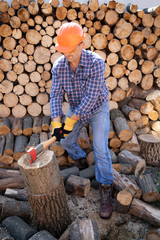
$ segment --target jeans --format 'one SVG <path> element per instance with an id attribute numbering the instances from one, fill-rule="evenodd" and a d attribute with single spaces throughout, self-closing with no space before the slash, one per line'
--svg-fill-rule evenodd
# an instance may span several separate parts
<path id="1" fill-rule="evenodd" d="M 108 185 L 113 183 L 113 178 L 112 165 L 110 153 L 108 149 L 108 139 L 110 126 L 109 109 L 109 104 L 107 100 L 95 113 L 92 114 L 88 120 L 88 124 L 92 127 L 93 135 L 93 147 L 94 151 L 95 167 L 95 177 L 98 182 L 102 184 Z M 77 141 L 80 131 L 84 125 L 83 124 L 81 120 L 79 119 L 75 124 L 71 133 L 63 139 L 61 139 L 61 144 L 71 157 L 75 160 L 86 157 L 86 153 L 81 149 L 77 142 Z M 71 110 L 72 109 L 69 109 L 67 115 L 67 116 L 71 116 L 73 114 Z"/>

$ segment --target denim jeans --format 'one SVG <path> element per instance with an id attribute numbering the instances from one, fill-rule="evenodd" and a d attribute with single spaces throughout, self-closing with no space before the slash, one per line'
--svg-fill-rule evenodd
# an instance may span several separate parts
<path id="1" fill-rule="evenodd" d="M 94 151 L 95 167 L 95 174 L 96 180 L 100 183 L 108 185 L 113 183 L 113 180 L 112 165 L 110 153 L 108 149 L 108 139 L 110 126 L 109 109 L 109 104 L 107 100 L 94 114 L 92 114 L 88 120 L 88 124 L 92 127 L 93 135 L 93 147 Z M 71 157 L 75 160 L 86 157 L 86 153 L 81 149 L 77 142 L 77 141 L 80 131 L 84 125 L 83 124 L 81 120 L 79 119 L 75 124 L 71 133 L 63 139 L 61 139 L 61 144 Z M 69 109 L 67 115 L 67 116 L 71 116 L 73 114 L 71 110 L 72 109 Z"/>

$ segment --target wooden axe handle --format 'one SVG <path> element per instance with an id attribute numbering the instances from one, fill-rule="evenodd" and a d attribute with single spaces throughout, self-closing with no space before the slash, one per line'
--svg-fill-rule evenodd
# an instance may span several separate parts
<path id="1" fill-rule="evenodd" d="M 45 151 L 53 142 L 55 142 L 56 141 L 56 137 L 54 135 L 53 137 L 41 143 Z"/>

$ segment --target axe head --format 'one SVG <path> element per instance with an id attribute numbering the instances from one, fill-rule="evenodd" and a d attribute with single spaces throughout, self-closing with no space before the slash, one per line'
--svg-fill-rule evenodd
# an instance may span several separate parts
<path id="1" fill-rule="evenodd" d="M 38 154 L 39 154 L 43 151 L 44 151 L 43 145 L 42 144 L 38 144 L 34 149 L 33 147 L 28 150 L 27 149 L 26 155 L 27 153 L 27 158 L 29 159 L 30 163 L 32 163 L 36 161 Z"/>

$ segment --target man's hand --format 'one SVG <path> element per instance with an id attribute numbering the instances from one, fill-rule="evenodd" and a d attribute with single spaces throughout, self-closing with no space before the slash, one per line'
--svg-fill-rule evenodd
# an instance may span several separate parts
<path id="1" fill-rule="evenodd" d="M 52 130 L 52 136 L 55 136 L 57 141 L 58 141 L 62 140 L 60 139 L 63 138 L 63 136 L 62 123 L 58 122 L 54 121 L 56 122 L 51 122 Z"/>
<path id="2" fill-rule="evenodd" d="M 72 132 L 74 124 L 78 121 L 73 119 L 72 119 L 68 117 L 67 117 L 65 121 L 62 126 L 63 130 L 64 137 L 65 137 L 70 133 Z"/>

